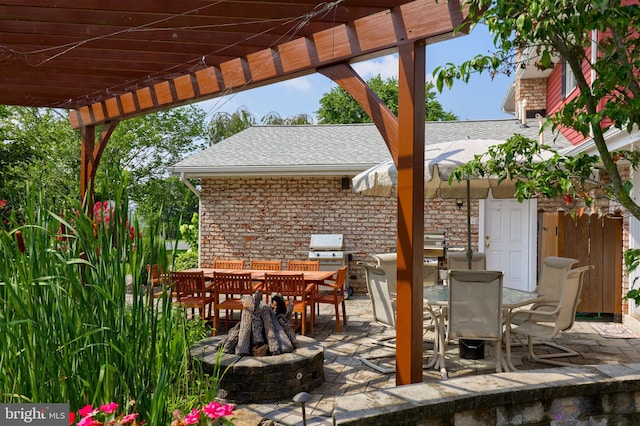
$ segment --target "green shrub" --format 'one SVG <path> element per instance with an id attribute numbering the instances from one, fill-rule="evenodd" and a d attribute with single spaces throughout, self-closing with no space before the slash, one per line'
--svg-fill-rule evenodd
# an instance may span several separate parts
<path id="1" fill-rule="evenodd" d="M 176 258 L 174 265 L 174 270 L 179 271 L 198 267 L 198 252 L 192 251 L 187 251 L 179 254 Z"/>
<path id="2" fill-rule="evenodd" d="M 10 223 L 9 231 L 0 230 L 0 370 L 0 403 L 35 402 L 69 402 L 72 411 L 89 404 L 96 405 L 113 401 L 140 414 L 141 419 L 152 425 L 170 424 L 172 409 L 184 409 L 211 401 L 215 394 L 218 378 L 206 377 L 188 356 L 189 346 L 204 336 L 207 328 L 199 321 L 187 320 L 183 310 L 174 308 L 170 298 L 160 298 L 151 303 L 142 284 L 147 260 L 165 256 L 163 239 L 156 235 L 141 238 L 137 221 L 128 214 L 126 197 L 121 192 L 113 202 L 97 205 L 94 214 L 74 213 L 68 216 L 58 216 L 44 197 L 29 196 L 25 204 L 27 216 L 23 224 Z"/>

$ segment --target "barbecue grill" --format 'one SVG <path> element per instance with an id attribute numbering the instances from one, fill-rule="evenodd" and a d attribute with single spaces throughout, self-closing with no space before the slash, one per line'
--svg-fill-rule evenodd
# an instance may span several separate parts
<path id="1" fill-rule="evenodd" d="M 349 253 L 344 250 L 344 234 L 312 234 L 310 240 L 308 259 L 320 261 L 320 270 L 326 271 L 333 270 L 337 270 L 346 265 L 348 265 Z M 345 283 L 345 296 L 351 295 L 353 292 L 349 285 L 348 273 Z M 319 291 L 323 291 L 322 285 L 319 285 Z"/>
<path id="2" fill-rule="evenodd" d="M 438 283 L 441 279 L 439 270 L 442 268 L 447 268 L 444 266 L 446 255 L 446 249 L 445 232 L 424 232 L 424 255 L 425 275 L 424 280 L 434 283 Z M 428 269 L 430 273 L 427 274 Z"/>

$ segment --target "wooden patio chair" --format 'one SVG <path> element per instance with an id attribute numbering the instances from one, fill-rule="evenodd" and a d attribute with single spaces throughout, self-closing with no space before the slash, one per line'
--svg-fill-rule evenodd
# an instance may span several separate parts
<path id="1" fill-rule="evenodd" d="M 330 304 L 334 305 L 336 322 L 336 331 L 340 333 L 341 329 L 339 310 L 339 306 L 342 306 L 343 321 L 345 328 L 347 325 L 347 319 L 345 303 L 345 285 L 348 266 L 345 265 L 337 271 L 333 280 L 328 280 L 323 283 L 324 287 L 333 289 L 331 293 L 320 293 L 316 292 L 313 299 L 314 304 L 318 305 L 321 303 Z"/>
<path id="2" fill-rule="evenodd" d="M 255 285 L 252 281 L 250 272 L 244 273 L 236 273 L 214 272 L 212 285 L 210 287 L 214 297 L 213 302 L 214 317 L 213 324 L 213 334 L 216 335 L 219 327 L 220 311 L 225 309 L 226 313 L 225 320 L 226 329 L 229 330 L 229 324 L 230 314 L 232 310 L 238 310 L 242 311 L 243 307 L 241 300 L 242 295 L 253 295 L 255 289 Z"/>
<path id="3" fill-rule="evenodd" d="M 282 270 L 282 260 L 251 260 L 249 269 L 252 270 L 278 271 Z"/>
<path id="4" fill-rule="evenodd" d="M 244 260 L 240 259 L 214 259 L 213 269 L 244 269 Z"/>
<path id="5" fill-rule="evenodd" d="M 147 264 L 146 267 L 148 289 L 149 287 L 150 303 L 155 298 L 161 297 L 166 294 L 170 294 L 169 277 L 164 268 L 157 264 Z"/>
<path id="6" fill-rule="evenodd" d="M 287 264 L 287 270 L 296 271 L 320 271 L 320 261 L 317 260 L 313 261 L 293 260 L 289 260 Z"/>
<path id="7" fill-rule="evenodd" d="M 310 311 L 309 319 L 309 326 L 310 332 L 313 332 L 313 325 L 315 318 L 313 306 L 313 300 L 315 292 L 315 284 L 311 283 L 307 284 L 304 279 L 304 274 L 280 274 L 276 273 L 265 273 L 264 288 L 268 298 L 277 293 L 283 297 L 288 304 L 293 303 L 293 312 L 297 314 L 301 314 L 301 334 L 306 336 L 307 330 L 307 307 Z"/>
<path id="8" fill-rule="evenodd" d="M 192 308 L 192 315 L 194 314 L 194 310 L 198 309 L 203 320 L 207 319 L 206 311 L 207 305 L 209 308 L 209 316 L 210 318 L 214 298 L 206 284 L 204 271 L 192 272 L 180 271 L 182 272 L 174 272 L 170 273 L 170 281 L 177 298 L 176 304 L 188 308 Z"/>

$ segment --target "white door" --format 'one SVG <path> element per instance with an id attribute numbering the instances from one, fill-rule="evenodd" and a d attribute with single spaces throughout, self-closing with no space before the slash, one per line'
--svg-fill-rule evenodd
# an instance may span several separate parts
<path id="1" fill-rule="evenodd" d="M 535 210 L 537 206 L 536 200 L 526 200 L 521 203 L 514 199 L 495 199 L 491 197 L 484 201 L 484 209 L 479 210 L 484 213 L 484 221 L 481 216 L 480 224 L 485 225 L 480 227 L 480 251 L 485 251 L 488 270 L 500 270 L 504 272 L 504 286 L 525 291 L 534 291 L 536 283 L 535 270 L 536 257 L 535 245 L 537 237 L 536 225 L 537 217 Z"/>

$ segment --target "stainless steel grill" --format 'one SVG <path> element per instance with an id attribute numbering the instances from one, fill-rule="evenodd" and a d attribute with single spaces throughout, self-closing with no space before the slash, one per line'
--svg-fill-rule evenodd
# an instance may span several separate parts
<path id="1" fill-rule="evenodd" d="M 441 269 L 446 269 L 445 263 L 446 255 L 446 247 L 445 232 L 425 232 L 424 237 L 424 254 L 425 276 L 424 278 L 425 282 L 438 283 L 442 278 L 440 272 Z"/>
<path id="2" fill-rule="evenodd" d="M 327 271 L 332 270 L 336 270 L 348 264 L 349 253 L 344 250 L 344 238 L 343 234 L 312 234 L 310 240 L 308 259 L 320 261 L 320 270 Z M 348 272 L 345 284 L 345 291 L 346 295 L 350 295 L 353 291 L 349 285 Z M 318 291 L 326 291 L 321 284 Z"/>

